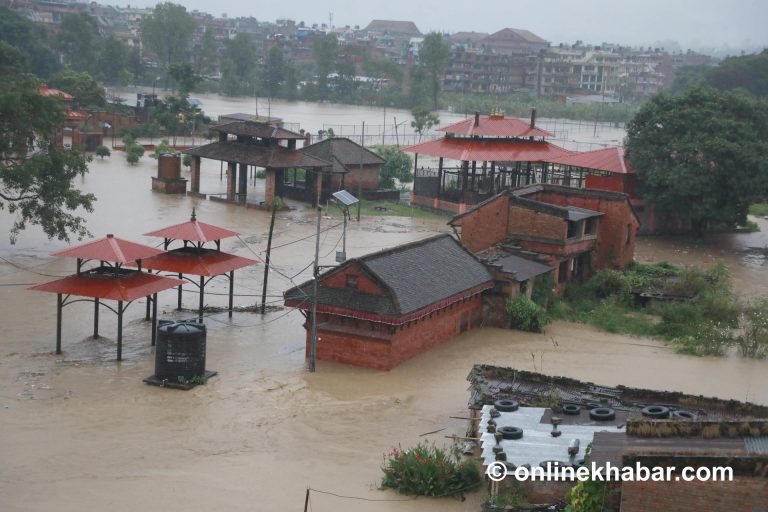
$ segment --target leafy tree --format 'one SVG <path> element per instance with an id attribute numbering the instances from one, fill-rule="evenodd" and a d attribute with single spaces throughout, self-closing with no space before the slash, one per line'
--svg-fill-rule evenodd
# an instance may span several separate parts
<path id="1" fill-rule="evenodd" d="M 181 96 L 188 95 L 192 90 L 200 81 L 201 77 L 195 73 L 194 68 L 189 64 L 172 64 L 167 68 L 168 73 L 178 86 L 178 91 Z"/>
<path id="2" fill-rule="evenodd" d="M 213 29 L 208 26 L 206 26 L 200 43 L 196 47 L 193 53 L 193 59 L 195 72 L 199 75 L 204 76 L 214 72 L 216 70 L 218 59 L 218 47 L 214 35 Z"/>
<path id="3" fill-rule="evenodd" d="M 95 18 L 84 12 L 68 13 L 62 18 L 57 40 L 65 61 L 71 69 L 79 71 L 94 71 L 96 60 L 96 52 L 99 35 Z"/>
<path id="4" fill-rule="evenodd" d="M 433 110 L 438 110 L 438 99 L 442 84 L 443 78 L 449 59 L 449 46 L 444 42 L 440 33 L 434 32 L 429 34 L 425 37 L 420 49 L 419 54 L 420 67 L 424 69 L 425 73 L 428 78 L 429 88 L 431 96 Z"/>
<path id="5" fill-rule="evenodd" d="M 120 83 L 126 80 L 125 74 L 131 66 L 130 56 L 130 50 L 124 43 L 112 36 L 110 36 L 102 41 L 96 57 L 97 61 L 96 71 L 100 79 L 108 83 Z"/>
<path id="6" fill-rule="evenodd" d="M 269 97 L 275 97 L 279 90 L 281 84 L 285 77 L 285 63 L 282 50 L 278 46 L 274 46 L 268 51 L 263 78 L 264 86 Z"/>
<path id="7" fill-rule="evenodd" d="M 704 80 L 708 66 L 702 65 L 696 65 L 692 66 L 684 66 L 678 69 L 675 74 L 674 80 L 669 90 L 669 93 L 675 95 L 682 93 L 692 86 L 701 84 Z"/>
<path id="8" fill-rule="evenodd" d="M 439 123 L 439 118 L 436 113 L 432 112 L 427 108 L 422 106 L 412 108 L 412 115 L 414 119 L 411 123 L 411 127 L 419 134 L 419 141 L 421 141 L 423 134 Z"/>
<path id="9" fill-rule="evenodd" d="M 256 67 L 256 57 L 257 50 L 250 38 L 246 34 L 239 33 L 232 39 L 226 42 L 221 66 L 222 78 L 222 92 L 227 95 L 239 95 L 253 91 L 254 78 Z"/>
<path id="10" fill-rule="evenodd" d="M 106 103 L 105 91 L 89 73 L 70 70 L 63 70 L 50 79 L 49 85 L 54 88 L 60 89 L 70 94 L 75 97 L 75 103 L 83 107 L 104 107 Z"/>
<path id="11" fill-rule="evenodd" d="M 144 154 L 145 150 L 143 146 L 134 142 L 131 142 L 125 146 L 126 159 L 129 164 L 134 165 L 137 163 Z"/>
<path id="12" fill-rule="evenodd" d="M 112 154 L 111 153 L 108 147 L 104 145 L 99 145 L 95 150 L 95 154 L 101 158 L 102 160 L 104 157 L 108 157 Z"/>
<path id="13" fill-rule="evenodd" d="M 39 225 L 47 236 L 69 241 L 72 235 L 80 239 L 88 234 L 83 218 L 72 213 L 81 207 L 88 212 L 92 211 L 95 198 L 92 194 L 84 194 L 73 186 L 73 180 L 87 172 L 88 156 L 74 150 L 64 150 L 56 145 L 56 136 L 63 128 L 65 120 L 60 102 L 54 98 L 41 96 L 37 91 L 39 85 L 37 81 L 16 74 L 4 73 L 4 79 L 0 83 L 0 209 L 7 209 L 15 218 L 10 234 L 11 243 L 15 242 L 19 234 L 28 224 Z"/>
<path id="14" fill-rule="evenodd" d="M 726 58 L 716 67 L 708 69 L 705 76 L 705 82 L 709 85 L 722 91 L 740 88 L 744 89 L 758 96 L 768 96 L 768 48 L 757 54 Z"/>
<path id="15" fill-rule="evenodd" d="M 197 25 L 195 19 L 186 10 L 184 6 L 168 2 L 156 4 L 152 13 L 142 20 L 140 28 L 142 42 L 150 50 L 167 66 L 187 59 L 193 33 Z"/>
<path id="16" fill-rule="evenodd" d="M 765 159 L 768 149 L 768 104 L 742 91 L 720 93 L 712 88 L 694 87 L 684 94 L 676 97 L 660 94 L 644 105 L 628 126 L 626 143 L 631 161 L 638 172 L 644 198 L 665 213 L 691 219 L 695 233 L 701 234 L 717 224 L 744 223 L 750 204 L 764 200 L 768 197 L 768 164 Z"/>
<path id="17" fill-rule="evenodd" d="M 296 74 L 296 70 L 294 67 L 286 65 L 285 72 L 285 84 L 284 82 L 285 97 L 290 100 L 295 99 L 297 93 L 298 83 Z"/>
<path id="18" fill-rule="evenodd" d="M 40 77 L 47 78 L 60 68 L 57 57 L 50 49 L 48 42 L 48 35 L 43 27 L 35 24 L 6 7 L 0 7 L 0 40 L 17 49 L 22 57 L 20 63 L 22 71 L 31 72 Z"/>
<path id="19" fill-rule="evenodd" d="M 413 181 L 412 166 L 413 164 L 410 156 L 395 146 L 379 146 L 375 148 L 376 153 L 385 160 L 385 164 L 381 167 L 379 188 L 386 189 L 390 189 L 395 188 L 395 179 L 402 183 L 408 183 Z"/>
<path id="20" fill-rule="evenodd" d="M 159 100 L 152 112 L 152 117 L 160 126 L 164 128 L 167 134 L 173 136 L 174 147 L 176 143 L 175 136 L 186 130 L 191 123 L 193 118 L 201 116 L 200 109 L 196 106 L 189 104 L 187 95 L 179 95 L 177 96 L 168 96 L 163 100 Z"/>
<path id="21" fill-rule="evenodd" d="M 320 99 L 326 99 L 328 94 L 328 76 L 334 70 L 338 51 L 338 41 L 335 34 L 324 34 L 326 35 L 317 36 L 314 41 L 313 53 L 315 60 L 316 71 L 318 78 L 318 84 Z"/>

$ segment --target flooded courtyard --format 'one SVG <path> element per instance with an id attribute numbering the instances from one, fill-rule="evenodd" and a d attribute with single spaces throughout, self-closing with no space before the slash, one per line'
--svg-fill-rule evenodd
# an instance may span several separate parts
<path id="1" fill-rule="evenodd" d="M 277 308 L 264 316 L 250 313 L 208 314 L 207 366 L 220 374 L 188 393 L 146 386 L 141 380 L 154 373 L 149 324 L 143 320 L 144 304 L 140 301 L 127 310 L 122 363 L 115 362 L 115 316 L 102 314 L 101 339 L 91 339 L 92 304 L 80 303 L 64 309 L 63 355 L 55 355 L 55 296 L 26 290 L 27 286 L 74 272 L 74 262 L 48 256 L 67 244 L 45 238 L 39 229 L 29 227 L 12 247 L 6 238 L 12 221 L 5 211 L 0 216 L 0 321 L 3 329 L 0 344 L 0 511 L 157 510 L 299 510 L 310 486 L 312 511 L 477 510 L 484 496 L 482 490 L 459 499 L 412 499 L 377 489 L 383 453 L 398 445 L 408 446 L 425 439 L 444 445 L 446 435 L 464 435 L 465 422 L 449 416 L 466 416 L 467 374 L 474 363 L 496 364 L 615 385 L 674 390 L 768 404 L 768 361 L 682 356 L 655 340 L 602 333 L 582 324 L 554 323 L 541 335 L 487 328 L 471 331 L 409 361 L 387 373 L 319 361 L 316 374 L 305 372 L 303 316 L 297 311 Z M 188 219 L 194 206 L 199 220 L 239 231 L 242 236 L 224 241 L 221 249 L 247 257 L 263 257 L 269 224 L 269 213 L 211 201 L 152 193 L 149 183 L 157 162 L 145 156 L 137 166 L 127 167 L 123 153 L 115 152 L 111 159 L 96 160 L 78 186 L 98 196 L 95 212 L 87 214 L 89 231 L 97 238 L 108 233 L 154 246 L 157 242 L 141 233 Z M 717 236 L 707 243 L 648 237 L 638 241 L 636 259 L 706 266 L 723 259 L 732 273 L 736 292 L 746 297 L 768 295 L 765 259 L 758 256 L 767 243 L 768 222 L 758 219 L 761 233 Z M 294 210 L 277 215 L 272 261 L 279 273 L 270 273 L 268 301 L 280 307 L 282 291 L 309 278 L 314 244 L 314 210 L 296 202 Z M 352 257 L 450 230 L 442 218 L 366 217 L 348 225 L 347 252 Z M 263 269 L 260 264 L 235 274 L 236 306 L 259 303 Z M 338 226 L 321 234 L 321 265 L 331 265 L 342 234 Z M 190 318 L 192 311 L 175 311 L 175 292 L 160 293 L 159 318 Z M 227 282 L 215 280 L 207 289 L 207 305 L 226 306 Z M 204 163 L 202 191 L 219 188 L 218 163 Z M 322 227 L 338 225 L 341 214 L 330 209 Z M 190 289 L 184 304 L 193 308 L 197 299 Z"/>

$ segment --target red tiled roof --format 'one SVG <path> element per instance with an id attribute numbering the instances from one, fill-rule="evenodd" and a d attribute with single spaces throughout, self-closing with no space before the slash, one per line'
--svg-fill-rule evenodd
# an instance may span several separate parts
<path id="1" fill-rule="evenodd" d="M 533 162 L 551 161 L 555 159 L 562 158 L 570 154 L 568 150 L 544 141 L 510 140 L 495 140 L 442 138 L 403 148 L 404 151 L 457 160 L 470 161 L 514 162 L 518 161 Z"/>
<path id="2" fill-rule="evenodd" d="M 464 120 L 445 127 L 438 128 L 437 130 L 461 136 L 500 137 L 551 137 L 553 134 L 545 130 L 535 127 L 531 129 L 530 122 L 514 117 L 496 116 L 489 116 L 479 116 L 479 121 L 476 126 L 474 116 Z"/>
<path id="3" fill-rule="evenodd" d="M 73 101 L 75 97 L 63 91 L 56 89 L 50 88 L 46 85 L 41 85 L 38 90 L 42 96 L 54 96 L 59 98 L 65 101 Z"/>
<path id="4" fill-rule="evenodd" d="M 572 153 L 561 158 L 551 160 L 549 162 L 579 167 L 599 170 L 619 174 L 635 174 L 635 170 L 631 165 L 623 147 L 612 147 L 598 150 Z"/>
<path id="5" fill-rule="evenodd" d="M 167 227 L 144 234 L 146 236 L 166 238 L 198 242 L 206 242 L 220 240 L 225 238 L 237 236 L 238 232 L 194 220 L 190 220 L 185 222 Z"/>
<path id="6" fill-rule="evenodd" d="M 200 250 L 193 248 L 181 248 L 157 255 L 142 261 L 142 266 L 146 269 L 201 276 L 216 276 L 245 267 L 258 264 L 257 261 L 235 255 L 212 250 Z"/>
<path id="7" fill-rule="evenodd" d="M 28 288 L 31 290 L 112 300 L 129 302 L 182 284 L 181 280 L 136 271 L 118 278 L 109 275 L 84 273 L 74 275 Z"/>
<path id="8" fill-rule="evenodd" d="M 121 239 L 108 234 L 106 237 L 60 251 L 52 254 L 54 256 L 68 257 L 123 263 L 128 263 L 162 253 L 163 251 L 152 247 Z"/>

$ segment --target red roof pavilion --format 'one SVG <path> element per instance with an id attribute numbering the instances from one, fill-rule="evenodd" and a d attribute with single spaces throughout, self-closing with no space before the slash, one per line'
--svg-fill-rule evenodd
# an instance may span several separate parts
<path id="1" fill-rule="evenodd" d="M 143 265 L 150 270 L 169 272 L 177 275 L 179 280 L 184 279 L 185 274 L 199 276 L 199 282 L 187 280 L 199 287 L 199 298 L 198 317 L 202 322 L 205 284 L 217 276 L 226 275 L 229 280 L 229 316 L 232 317 L 233 302 L 234 270 L 257 264 L 257 261 L 220 251 L 220 239 L 237 236 L 237 232 L 197 221 L 194 209 L 190 220 L 185 222 L 150 232 L 144 236 L 164 237 L 164 246 L 167 250 L 171 242 L 175 240 L 183 241 L 184 246 L 151 257 L 143 261 Z M 182 309 L 182 287 L 181 282 L 178 286 L 177 308 Z M 203 247 L 206 242 L 213 242 L 217 245 L 215 249 Z"/>
<path id="2" fill-rule="evenodd" d="M 458 136 L 475 137 L 550 137 L 554 134 L 536 127 L 529 122 L 515 117 L 506 117 L 503 115 L 493 115 L 478 115 L 444 127 L 437 128 L 437 131 L 441 131 Z"/>
<path id="3" fill-rule="evenodd" d="M 570 151 L 545 141 L 514 140 L 441 138 L 402 148 L 405 151 L 414 153 L 465 161 L 523 162 L 547 162 L 570 155 Z"/>
<path id="4" fill-rule="evenodd" d="M 77 273 L 64 278 L 31 287 L 31 290 L 57 293 L 57 328 L 56 353 L 61 354 L 62 309 L 67 305 L 77 302 L 93 300 L 94 306 L 94 337 L 98 337 L 99 315 L 99 308 L 101 299 L 117 301 L 117 307 L 104 306 L 116 313 L 118 318 L 117 337 L 117 359 L 122 360 L 122 325 L 123 313 L 132 302 L 143 297 L 147 298 L 147 320 L 150 320 L 149 309 L 152 303 L 152 345 L 155 344 L 157 316 L 157 293 L 181 284 L 180 280 L 141 272 L 141 262 L 144 257 L 162 254 L 161 250 L 107 235 L 106 237 L 73 247 L 53 254 L 57 256 L 77 258 Z M 83 263 L 90 260 L 99 261 L 100 265 L 87 271 L 82 269 Z M 125 263 L 134 263 L 138 266 L 138 270 L 122 268 Z M 70 299 L 71 296 L 84 297 L 89 299 Z"/>
<path id="5" fill-rule="evenodd" d="M 573 152 L 563 156 L 554 158 L 549 162 L 585 168 L 599 170 L 616 174 L 634 174 L 636 173 L 629 160 L 623 147 L 611 147 L 597 150 L 582 152 Z"/>

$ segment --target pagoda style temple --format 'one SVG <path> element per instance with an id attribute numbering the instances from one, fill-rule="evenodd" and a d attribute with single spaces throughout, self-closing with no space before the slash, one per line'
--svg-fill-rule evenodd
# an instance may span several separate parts
<path id="1" fill-rule="evenodd" d="M 184 151 L 192 157 L 191 172 L 191 194 L 200 194 L 200 165 L 202 157 L 227 163 L 226 201 L 246 204 L 248 197 L 248 176 L 249 166 L 266 169 L 266 179 L 265 198 L 260 203 L 268 205 L 277 197 L 288 197 L 317 204 L 327 201 L 332 191 L 332 176 L 335 171 L 332 163 L 297 149 L 297 140 L 305 141 L 304 135 L 273 125 L 248 121 L 235 121 L 211 127 L 220 134 L 217 141 Z"/>
<path id="2" fill-rule="evenodd" d="M 439 129 L 446 133 L 445 137 L 403 148 L 405 151 L 415 153 L 415 174 L 412 204 L 460 214 L 473 205 L 483 201 L 506 189 L 537 183 L 559 182 L 568 179 L 562 172 L 550 163 L 554 159 L 565 157 L 572 152 L 544 140 L 554 135 L 535 126 L 536 115 L 533 109 L 530 122 L 496 112 L 486 116 L 476 113 L 474 117 Z M 420 154 L 438 158 L 437 168 L 419 168 L 418 162 Z"/>

